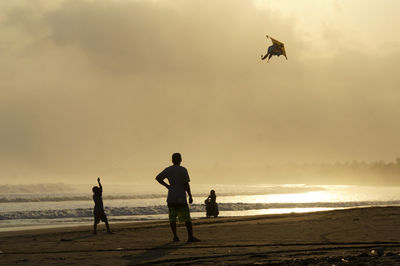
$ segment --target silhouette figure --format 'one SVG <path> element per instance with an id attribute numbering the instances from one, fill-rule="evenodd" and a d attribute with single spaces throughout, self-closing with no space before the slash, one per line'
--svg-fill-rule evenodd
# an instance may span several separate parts
<path id="1" fill-rule="evenodd" d="M 205 199 L 206 210 L 206 214 L 207 218 L 210 218 L 212 216 L 216 218 L 217 218 L 219 214 L 218 205 L 216 202 L 216 195 L 214 190 L 212 190 L 211 189 L 210 194 L 206 200 Z"/>
<path id="2" fill-rule="evenodd" d="M 169 210 L 169 217 L 170 225 L 173 235 L 173 241 L 175 242 L 179 241 L 176 230 L 176 225 L 177 217 L 179 221 L 184 222 L 187 228 L 188 238 L 187 242 L 196 242 L 201 241 L 193 236 L 193 232 L 192 225 L 189 208 L 186 197 L 186 192 L 189 197 L 189 203 L 192 204 L 193 200 L 189 183 L 190 180 L 187 169 L 181 166 L 180 166 L 182 159 L 180 153 L 174 153 L 172 156 L 173 165 L 166 168 L 159 174 L 157 175 L 156 179 L 160 184 L 164 186 L 168 189 L 168 193 L 167 202 Z M 167 177 L 169 184 L 164 181 Z"/>
<path id="3" fill-rule="evenodd" d="M 95 186 L 92 188 L 93 194 L 93 199 L 95 204 L 94 209 L 94 228 L 93 233 L 96 234 L 97 232 L 97 224 L 101 221 L 105 222 L 107 230 L 108 233 L 112 233 L 110 229 L 107 217 L 104 211 L 102 196 L 102 192 L 103 192 L 102 186 L 100 182 L 100 177 L 97 179 L 99 186 Z"/>

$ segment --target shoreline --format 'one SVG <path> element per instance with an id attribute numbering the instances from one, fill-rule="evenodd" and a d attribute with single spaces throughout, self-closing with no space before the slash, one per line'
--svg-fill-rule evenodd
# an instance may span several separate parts
<path id="1" fill-rule="evenodd" d="M 259 209 L 252 210 L 230 211 L 220 211 L 219 218 L 246 217 L 265 215 L 287 214 L 296 213 L 308 213 L 355 208 L 359 208 L 378 207 L 376 206 L 362 206 L 360 207 L 348 207 L 326 208 L 320 208 L 316 207 L 310 208 L 301 208 Z M 59 217 L 60 223 L 58 224 L 25 224 L 9 227 L 2 225 L 0 227 L 0 238 L 2 233 L 13 232 L 20 232 L 39 230 L 76 227 L 85 226 L 92 226 L 92 217 L 83 217 L 86 221 L 67 222 L 61 223 L 64 219 Z M 126 215 L 124 220 L 117 216 L 108 216 L 110 224 L 123 224 L 158 221 L 168 221 L 168 214 L 159 214 L 155 215 L 149 215 L 146 217 L 153 216 L 155 218 L 142 218 L 142 216 L 131 216 L 126 219 Z M 205 218 L 205 212 L 191 212 L 191 216 L 193 220 Z M 12 222 L 14 220 L 7 220 L 8 222 Z M 242 215 L 237 215 L 238 213 L 242 213 Z M 22 219 L 18 221 L 24 220 Z"/>
<path id="2" fill-rule="evenodd" d="M 357 209 L 362 208 L 387 207 L 396 207 L 400 205 L 386 205 L 365 206 L 347 207 L 336 207 L 324 208 L 320 207 L 304 208 L 277 208 L 231 211 L 220 211 L 219 219 L 223 218 L 242 217 L 265 216 L 286 214 L 305 213 L 328 212 L 326 211 Z M 82 226 L 92 226 L 92 217 L 83 217 L 84 221 L 65 221 L 64 218 L 55 218 L 60 222 L 57 224 L 24 224 L 11 226 L 0 225 L 0 236 L 5 233 L 33 231 L 38 230 L 53 229 L 74 228 Z M 144 219 L 142 215 L 132 216 L 123 216 L 124 218 L 117 216 L 108 216 L 110 224 L 128 224 L 132 223 L 134 224 L 143 222 L 144 223 L 159 221 L 168 221 L 168 213 L 164 214 L 148 215 Z M 206 217 L 204 212 L 191 212 L 191 216 L 193 220 L 198 220 Z M 8 222 L 12 222 L 14 220 L 5 220 Z M 16 221 L 22 221 L 25 219 L 19 219 Z M 240 213 L 243 215 L 236 215 Z M 147 218 L 153 216 L 153 218 Z"/>
<path id="3" fill-rule="evenodd" d="M 392 207 L 400 207 L 400 205 L 380 205 L 378 206 L 367 206 L 347 207 L 325 208 L 292 208 L 270 209 L 242 210 L 241 213 L 250 213 L 252 214 L 236 215 L 234 214 L 238 211 L 221 211 L 218 219 L 231 218 L 243 219 L 255 217 L 268 217 L 274 215 L 306 214 L 335 211 L 367 208 Z M 62 230 L 64 229 L 70 231 L 71 228 L 76 228 L 83 227 L 81 228 L 93 227 L 92 221 L 92 217 L 83 217 L 90 221 L 72 222 L 67 222 L 63 224 L 54 224 L 32 225 L 25 225 L 10 227 L 6 231 L 5 227 L 0 227 L 0 237 L 3 235 L 11 235 L 15 233 L 19 235 L 25 232 L 30 232 L 48 230 Z M 162 218 L 150 218 L 146 219 L 140 218 L 135 219 L 132 215 L 132 219 L 122 220 L 117 216 L 109 216 L 109 222 L 113 225 L 127 225 L 140 223 L 144 224 L 154 222 L 168 222 L 168 214 L 159 214 L 150 216 L 156 216 Z M 207 219 L 204 212 L 191 212 L 191 217 L 193 221 L 198 220 Z"/>
<path id="4" fill-rule="evenodd" d="M 400 207 L 371 207 L 308 213 L 299 213 L 200 219 L 193 220 L 194 234 L 203 241 L 196 243 L 186 243 L 186 229 L 181 222 L 178 227 L 179 242 L 173 243 L 168 221 L 153 221 L 110 224 L 114 234 L 107 234 L 102 222 L 97 235 L 92 234 L 90 225 L 84 226 L 45 229 L 37 230 L 5 232 L 0 233 L 0 265 L 39 265 L 58 264 L 85 265 L 89 264 L 108 265 L 167 264 L 179 263 L 186 264 L 271 264 L 296 265 L 301 263 L 322 265 L 343 264 L 347 261 L 353 264 L 393 265 L 400 264 Z M 383 256 L 373 255 L 370 251 L 376 247 L 383 249 Z"/>

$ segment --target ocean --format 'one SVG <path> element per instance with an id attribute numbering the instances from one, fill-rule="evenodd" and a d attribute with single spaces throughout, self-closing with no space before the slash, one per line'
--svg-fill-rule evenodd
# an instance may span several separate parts
<path id="1" fill-rule="evenodd" d="M 205 210 L 204 201 L 207 197 L 211 189 L 215 189 L 221 217 L 252 215 L 308 212 L 323 211 L 337 209 L 379 206 L 391 206 L 400 205 L 400 187 L 381 187 L 317 185 L 313 186 L 298 184 L 274 185 L 265 184 L 249 185 L 233 185 L 219 184 L 215 185 L 191 184 L 194 201 L 190 207 L 192 219 L 205 217 Z M 6 231 L 81 225 L 93 225 L 93 204 L 91 188 L 93 185 L 78 185 L 57 183 L 58 184 L 8 185 L 0 185 L 0 231 Z M 118 222 L 128 222 L 158 220 L 168 220 L 168 210 L 166 204 L 167 190 L 157 183 L 145 185 L 141 184 L 118 184 L 108 185 L 104 181 L 103 188 L 103 199 L 106 213 L 111 224 Z"/>

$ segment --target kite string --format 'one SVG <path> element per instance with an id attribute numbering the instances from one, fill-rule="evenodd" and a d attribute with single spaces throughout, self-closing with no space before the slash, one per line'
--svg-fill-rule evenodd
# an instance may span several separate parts
<path id="1" fill-rule="evenodd" d="M 250 73 L 254 72 L 254 69 L 260 65 L 257 64 L 252 64 L 252 65 L 248 67 L 244 70 L 242 75 L 235 75 L 235 78 L 233 79 L 228 83 L 227 83 L 225 87 L 229 89 L 232 89 L 232 84 L 234 83 L 238 83 L 238 81 L 242 80 L 246 77 L 248 77 Z M 103 176 L 107 174 L 111 170 L 119 166 L 133 158 L 136 154 L 137 153 L 134 153 L 126 158 L 123 158 L 119 160 L 118 160 L 109 166 L 105 167 L 100 171 L 99 170 L 98 176 Z M 164 133 L 168 132 L 168 129 L 165 125 L 164 128 L 160 128 L 155 135 L 151 138 L 151 142 L 154 143 L 154 140 L 158 137 L 166 134 Z M 136 146 L 135 150 L 138 150 Z"/>
<path id="2" fill-rule="evenodd" d="M 137 152 L 132 153 L 126 157 L 118 160 L 116 161 L 112 164 L 106 167 L 105 167 L 100 171 L 99 172 L 99 176 L 103 176 L 105 175 L 119 166 L 120 166 L 124 163 L 130 160 L 137 155 L 138 151 L 140 154 L 140 150 L 138 146 L 136 146 L 135 149 Z M 169 130 L 166 127 L 162 128 L 159 129 L 157 134 L 153 135 L 154 136 L 150 138 L 148 143 L 155 143 L 155 140 L 160 136 Z M 148 147 L 143 141 L 141 147 L 144 148 Z M 132 173 L 132 176 L 134 176 L 134 173 Z"/>

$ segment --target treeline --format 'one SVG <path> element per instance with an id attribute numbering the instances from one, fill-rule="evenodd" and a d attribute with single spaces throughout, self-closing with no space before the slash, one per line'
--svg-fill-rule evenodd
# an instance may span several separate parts
<path id="1" fill-rule="evenodd" d="M 347 162 L 325 163 L 319 164 L 287 164 L 293 168 L 314 169 L 319 169 L 325 171 L 364 171 L 389 174 L 400 174 L 400 158 L 396 158 L 395 162 L 386 162 L 382 160 L 378 161 L 370 162 L 357 161 Z"/>
<path id="2" fill-rule="evenodd" d="M 400 186 L 400 157 L 392 162 L 379 161 L 369 162 L 358 161 L 329 163 L 307 164 L 289 163 L 285 165 L 275 166 L 268 166 L 268 176 L 274 178 L 274 183 L 294 183 L 317 184 L 357 185 L 367 185 L 396 186 Z"/>

